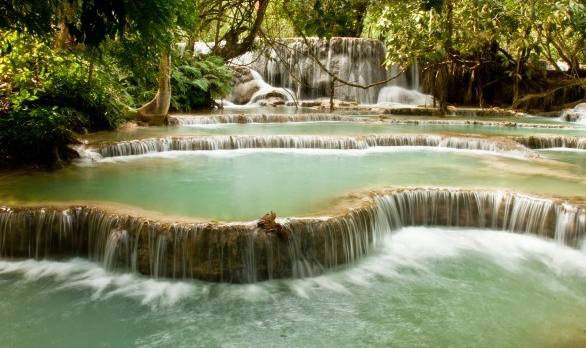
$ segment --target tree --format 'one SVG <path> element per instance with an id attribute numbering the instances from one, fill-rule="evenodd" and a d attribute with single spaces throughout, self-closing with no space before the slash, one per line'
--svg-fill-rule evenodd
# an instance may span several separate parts
<path id="1" fill-rule="evenodd" d="M 379 9 L 380 17 L 376 26 L 388 49 L 387 64 L 405 66 L 418 62 L 424 71 L 433 76 L 434 95 L 440 96 L 440 105 L 444 108 L 450 81 L 466 78 L 471 89 L 475 90 L 479 104 L 483 104 L 484 89 L 510 78 L 512 82 L 512 92 L 513 106 L 520 99 L 521 89 L 528 90 L 539 89 L 549 83 L 544 81 L 546 71 L 542 63 L 547 60 L 556 67 L 559 58 L 568 64 L 570 73 L 576 78 L 580 75 L 579 61 L 584 61 L 584 1 L 566 0 L 525 1 L 467 0 L 421 0 L 417 1 L 395 1 L 386 3 Z M 538 78 L 543 83 L 534 83 Z"/>
<path id="2" fill-rule="evenodd" d="M 315 36 L 328 38 L 336 36 L 351 37 L 361 37 L 364 26 L 364 22 L 371 0 L 323 0 L 297 1 L 288 1 L 285 5 L 292 14 L 290 17 L 294 22 L 294 27 L 299 28 L 299 33 L 309 36 Z"/>
<path id="3" fill-rule="evenodd" d="M 120 1 L 108 0 L 70 0 L 59 2 L 36 0 L 12 2 L 0 4 L 0 9 L 5 10 L 6 15 L 0 18 L 0 25 L 5 28 L 12 28 L 45 34 L 53 34 L 73 43 L 90 49 L 97 48 L 107 40 L 118 40 L 123 42 L 129 38 L 151 49 L 144 52 L 157 52 L 156 55 L 144 57 L 144 59 L 160 59 L 159 91 L 153 100 L 137 110 L 138 117 L 150 118 L 156 116 L 165 116 L 168 112 L 171 94 L 170 85 L 170 61 L 169 52 L 182 27 L 194 27 L 193 23 L 197 21 L 195 1 L 171 0 L 146 0 L 140 1 L 124 0 Z M 90 65 L 89 76 L 91 77 L 92 69 Z"/>
<path id="4" fill-rule="evenodd" d="M 264 21 L 265 15 L 269 5 L 269 0 L 213 0 L 211 1 L 203 1 L 199 4 L 199 8 L 201 21 L 195 31 L 200 33 L 200 38 L 210 43 L 211 54 L 217 55 L 227 60 L 237 57 L 247 52 L 251 49 Z"/>

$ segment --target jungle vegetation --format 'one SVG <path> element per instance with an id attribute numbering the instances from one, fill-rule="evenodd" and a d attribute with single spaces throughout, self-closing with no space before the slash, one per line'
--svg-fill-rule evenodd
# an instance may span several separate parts
<path id="1" fill-rule="evenodd" d="M 425 89 L 436 96 L 441 109 L 449 103 L 481 106 L 502 105 L 518 108 L 560 108 L 584 99 L 586 92 L 586 0 L 413 0 L 119 0 L 0 0 L 0 166 L 53 166 L 76 155 L 69 148 L 80 133 L 115 129 L 127 120 L 144 121 L 176 110 L 185 111 L 214 107 L 214 100 L 229 94 L 231 77 L 230 60 L 262 45 L 269 45 L 286 36 L 319 37 L 347 36 L 375 38 L 383 41 L 387 49 L 386 65 L 405 68 L 417 62 L 424 77 Z M 209 53 L 192 52 L 195 42 L 208 42 Z M 176 47 L 181 42 L 186 44 L 183 52 Z"/>

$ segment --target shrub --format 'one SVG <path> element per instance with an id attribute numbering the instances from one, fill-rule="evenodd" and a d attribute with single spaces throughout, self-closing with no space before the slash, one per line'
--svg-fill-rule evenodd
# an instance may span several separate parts
<path id="1" fill-rule="evenodd" d="M 73 156 L 72 151 L 68 149 L 68 145 L 76 140 L 71 130 L 72 126 L 81 115 L 73 109 L 54 107 L 36 107 L 31 109 L 23 108 L 17 111 L 13 110 L 0 114 L 0 161 L 1 166 L 12 166 L 36 164 L 36 165 L 51 166 L 61 159 L 69 159 Z"/>
<path id="2" fill-rule="evenodd" d="M 47 164 L 59 159 L 69 159 L 72 155 L 66 146 L 75 140 L 74 131 L 80 133 L 99 130 L 114 129 L 122 119 L 125 101 L 117 83 L 81 55 L 69 51 L 52 49 L 47 41 L 35 36 L 10 32 L 0 32 L 0 165 Z"/>
<path id="3" fill-rule="evenodd" d="M 177 62 L 173 70 L 171 79 L 172 87 L 172 92 L 171 109 L 178 111 L 189 111 L 200 108 L 208 108 L 212 106 L 214 98 L 222 97 L 228 94 L 230 90 L 230 83 L 232 76 L 230 69 L 226 66 L 221 58 L 213 56 L 203 58 L 196 56 L 194 57 L 182 58 L 176 59 Z"/>

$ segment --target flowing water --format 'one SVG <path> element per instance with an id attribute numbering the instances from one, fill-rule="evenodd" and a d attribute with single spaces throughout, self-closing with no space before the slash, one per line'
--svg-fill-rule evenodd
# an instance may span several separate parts
<path id="1" fill-rule="evenodd" d="M 84 157 L 75 164 L 53 172 L 0 172 L 0 207 L 0 234 L 0 346 L 46 347 L 336 346 L 575 347 L 586 346 L 586 186 L 586 129 L 579 124 L 538 117 L 422 117 L 373 114 L 359 110 L 317 115 L 312 109 L 246 107 L 229 107 L 239 114 L 178 115 L 169 127 L 140 127 L 88 135 L 80 150 Z M 258 228 L 254 219 L 274 210 L 287 235 Z M 333 49 L 349 55 L 353 44 Z M 311 93 L 282 82 L 297 93 Z M 359 97 L 375 101 L 375 95 L 365 94 Z"/>
<path id="2" fill-rule="evenodd" d="M 572 136 L 586 136 L 586 128 L 569 126 L 561 128 L 509 127 L 493 125 L 466 125 L 455 119 L 456 124 L 406 124 L 382 122 L 323 121 L 312 122 L 264 123 L 248 123 L 244 124 L 230 123 L 190 124 L 178 127 L 138 127 L 116 132 L 104 132 L 92 134 L 85 137 L 91 142 L 106 142 L 169 136 L 220 135 L 357 135 L 380 134 L 463 134 L 486 135 L 530 135 L 534 134 Z"/>
<path id="3" fill-rule="evenodd" d="M 584 253 L 533 237 L 482 230 L 411 227 L 388 236 L 373 254 L 352 267 L 339 269 L 322 276 L 303 279 L 271 281 L 248 285 L 215 284 L 195 281 L 181 282 L 149 279 L 140 276 L 107 272 L 95 264 L 78 259 L 63 262 L 45 261 L 0 261 L 0 334 L 4 345 L 23 347 L 114 347 L 270 346 L 373 346 L 578 347 L 586 344 L 586 257 Z"/>
<path id="4" fill-rule="evenodd" d="M 4 176 L 0 182 L 0 192 L 7 201 L 99 201 L 121 203 L 161 213 L 225 220 L 256 219 L 267 211 L 274 210 L 281 216 L 293 216 L 308 215 L 327 208 L 333 200 L 347 193 L 388 186 L 444 186 L 497 188 L 554 195 L 586 195 L 586 182 L 582 171 L 575 165 L 543 161 L 536 163 L 523 159 L 496 156 L 486 152 L 445 149 L 421 149 L 407 147 L 376 150 L 298 150 L 294 149 L 260 150 L 170 152 L 140 156 L 117 157 L 84 166 L 72 166 L 56 172 Z"/>

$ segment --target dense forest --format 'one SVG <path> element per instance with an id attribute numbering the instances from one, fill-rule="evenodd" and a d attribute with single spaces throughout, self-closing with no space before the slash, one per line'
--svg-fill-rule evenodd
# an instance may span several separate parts
<path id="1" fill-rule="evenodd" d="M 77 141 L 76 134 L 117 128 L 126 121 L 161 121 L 170 112 L 216 107 L 217 101 L 229 93 L 233 74 L 232 60 L 252 50 L 279 45 L 280 39 L 288 37 L 361 37 L 382 40 L 386 49 L 386 65 L 405 69 L 417 62 L 423 78 L 425 90 L 434 95 L 443 110 L 449 104 L 484 106 L 499 105 L 519 109 L 532 108 L 547 111 L 571 106 L 586 98 L 586 0 L 505 1 L 487 0 L 385 0 L 292 0 L 147 0 L 143 1 L 79 0 L 54 1 L 50 0 L 15 1 L 1 0 L 0 10 L 0 166 L 38 165 L 51 166 L 75 156 L 68 146 Z M 207 49 L 194 52 L 197 43 L 204 43 Z M 343 80 L 332 74 L 332 80 L 341 83 L 356 83 Z"/>

